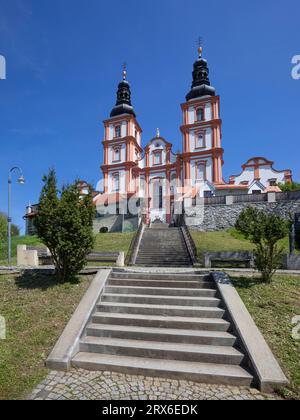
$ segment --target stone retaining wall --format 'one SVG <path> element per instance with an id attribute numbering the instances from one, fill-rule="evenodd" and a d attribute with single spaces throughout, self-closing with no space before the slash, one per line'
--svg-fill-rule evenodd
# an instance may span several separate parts
<path id="1" fill-rule="evenodd" d="M 289 218 L 299 211 L 300 213 L 300 200 L 295 200 L 291 201 L 272 202 L 246 203 L 238 203 L 227 205 L 208 205 L 185 208 L 185 219 L 187 226 L 192 229 L 205 232 L 210 231 L 226 230 L 234 226 L 241 212 L 250 205 L 262 210 L 275 213 L 285 218 Z"/>

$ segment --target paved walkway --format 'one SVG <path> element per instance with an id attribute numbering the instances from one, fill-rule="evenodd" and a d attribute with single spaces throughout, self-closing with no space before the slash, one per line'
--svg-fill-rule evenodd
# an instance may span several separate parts
<path id="1" fill-rule="evenodd" d="M 73 369 L 69 372 L 60 372 L 52 371 L 48 376 L 34 391 L 30 398 L 36 400 L 268 400 L 278 399 L 277 395 L 265 395 L 254 389 L 213 385 L 208 385 L 185 381 L 180 381 L 161 378 L 152 378 L 148 377 L 127 375 L 109 372 L 94 372 Z"/>

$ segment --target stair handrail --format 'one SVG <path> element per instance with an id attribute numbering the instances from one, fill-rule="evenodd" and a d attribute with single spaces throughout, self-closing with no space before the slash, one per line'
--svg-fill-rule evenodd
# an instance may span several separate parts
<path id="1" fill-rule="evenodd" d="M 144 231 L 146 225 L 145 221 L 145 217 L 142 217 L 142 218 L 137 231 L 132 240 L 125 260 L 125 264 L 128 265 L 134 265 L 136 261 L 137 256 L 140 244 Z"/>
<path id="2" fill-rule="evenodd" d="M 189 229 L 185 221 L 185 212 L 183 208 L 183 212 L 178 219 L 178 223 L 183 235 L 188 251 L 192 260 L 193 264 L 197 264 L 197 248 Z"/>

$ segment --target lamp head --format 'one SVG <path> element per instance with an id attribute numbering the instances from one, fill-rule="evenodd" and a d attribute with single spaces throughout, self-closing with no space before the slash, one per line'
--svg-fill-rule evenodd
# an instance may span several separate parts
<path id="1" fill-rule="evenodd" d="M 23 175 L 21 175 L 18 179 L 18 183 L 22 185 L 26 184 L 25 183 L 25 179 Z"/>

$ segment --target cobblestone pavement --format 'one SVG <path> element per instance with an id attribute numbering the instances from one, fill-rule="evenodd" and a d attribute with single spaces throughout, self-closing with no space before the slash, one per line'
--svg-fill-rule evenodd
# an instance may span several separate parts
<path id="1" fill-rule="evenodd" d="M 187 381 L 128 375 L 110 372 L 93 372 L 75 369 L 68 372 L 60 372 L 52 371 L 44 381 L 37 387 L 29 398 L 35 400 L 144 400 L 235 400 L 271 400 L 278 399 L 277 395 L 265 395 L 254 389 L 203 384 Z"/>

